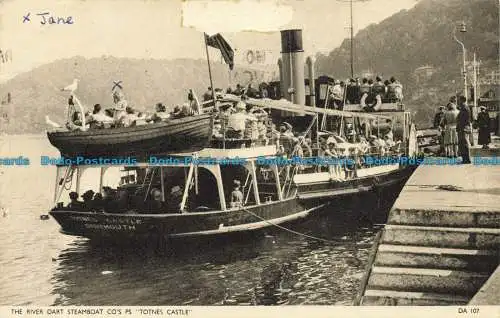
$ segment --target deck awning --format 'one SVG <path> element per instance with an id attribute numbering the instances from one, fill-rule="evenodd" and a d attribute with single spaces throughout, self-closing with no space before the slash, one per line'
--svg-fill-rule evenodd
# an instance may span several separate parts
<path id="1" fill-rule="evenodd" d="M 308 106 L 296 104 L 283 99 L 279 100 L 263 99 L 258 99 L 248 98 L 245 103 L 260 107 L 292 112 L 303 115 L 310 115 L 323 114 L 332 116 L 349 117 L 355 117 L 373 120 L 382 119 L 392 119 L 392 116 L 373 114 L 374 113 L 351 112 Z M 238 96 L 229 94 L 224 94 L 222 97 L 222 101 L 238 102 L 242 99 Z"/>

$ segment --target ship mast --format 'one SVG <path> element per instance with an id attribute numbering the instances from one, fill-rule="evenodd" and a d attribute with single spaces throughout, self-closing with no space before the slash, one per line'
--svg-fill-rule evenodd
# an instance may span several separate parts
<path id="1" fill-rule="evenodd" d="M 369 0 L 336 0 L 339 2 L 349 2 L 350 8 L 350 26 L 348 27 L 350 30 L 350 70 L 351 78 L 354 78 L 354 39 L 353 18 L 353 3 L 356 2 L 362 2 L 371 1 Z"/>
<path id="2" fill-rule="evenodd" d="M 353 0 L 350 0 L 350 62 L 351 78 L 354 78 L 353 57 Z"/>

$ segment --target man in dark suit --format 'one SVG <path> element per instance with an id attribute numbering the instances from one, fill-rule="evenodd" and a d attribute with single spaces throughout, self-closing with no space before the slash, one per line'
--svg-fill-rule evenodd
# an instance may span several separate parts
<path id="1" fill-rule="evenodd" d="M 466 98 L 464 96 L 460 96 L 458 100 L 459 102 L 459 113 L 457 119 L 457 123 L 458 145 L 459 154 L 461 155 L 463 164 L 470 164 L 470 134 L 472 133 L 471 128 L 471 115 L 466 102 Z"/>

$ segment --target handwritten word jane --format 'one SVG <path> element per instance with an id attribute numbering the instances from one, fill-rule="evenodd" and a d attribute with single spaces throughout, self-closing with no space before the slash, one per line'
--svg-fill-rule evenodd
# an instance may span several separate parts
<path id="1" fill-rule="evenodd" d="M 53 15 L 49 12 L 43 12 L 41 13 L 37 13 L 33 16 L 37 16 L 39 21 L 41 25 L 51 25 L 55 24 L 59 25 L 64 24 L 74 24 L 73 16 L 61 17 Z M 32 22 L 32 18 L 31 14 L 29 11 L 27 14 L 23 16 L 23 23 L 28 23 Z"/>

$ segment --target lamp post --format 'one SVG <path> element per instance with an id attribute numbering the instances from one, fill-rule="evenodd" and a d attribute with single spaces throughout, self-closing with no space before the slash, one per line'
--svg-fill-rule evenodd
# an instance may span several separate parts
<path id="1" fill-rule="evenodd" d="M 453 36 L 455 41 L 460 44 L 462 48 L 463 60 L 463 70 L 462 72 L 464 84 L 464 96 L 467 100 L 468 95 L 467 92 L 467 81 L 466 60 L 466 52 L 464 44 L 457 38 L 456 33 L 457 25 L 455 25 L 453 31 Z M 466 30 L 466 26 L 465 22 L 462 21 L 458 26 L 460 27 L 460 32 L 465 34 Z"/>

